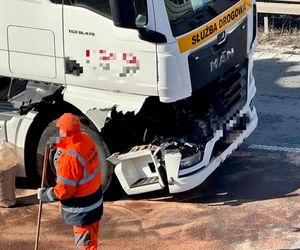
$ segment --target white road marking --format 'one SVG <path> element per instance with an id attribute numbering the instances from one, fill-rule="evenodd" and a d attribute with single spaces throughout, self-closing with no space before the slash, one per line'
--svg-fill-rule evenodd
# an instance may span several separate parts
<path id="1" fill-rule="evenodd" d="M 251 145 L 247 147 L 250 149 L 262 150 L 269 151 L 274 151 L 285 152 L 296 153 L 300 153 L 300 148 L 283 147 L 277 146 L 260 145 L 256 144 L 251 144 Z"/>

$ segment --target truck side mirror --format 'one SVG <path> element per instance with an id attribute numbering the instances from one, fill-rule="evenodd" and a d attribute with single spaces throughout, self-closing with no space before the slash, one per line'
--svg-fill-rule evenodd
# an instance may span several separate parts
<path id="1" fill-rule="evenodd" d="M 112 16 L 114 23 L 115 26 L 125 28 L 137 28 L 136 24 L 135 23 L 135 9 L 134 4 L 132 0 L 109 0 Z"/>

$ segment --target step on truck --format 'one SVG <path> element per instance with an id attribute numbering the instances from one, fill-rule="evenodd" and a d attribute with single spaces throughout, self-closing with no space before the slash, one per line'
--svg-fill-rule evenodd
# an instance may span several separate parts
<path id="1" fill-rule="evenodd" d="M 202 183 L 251 133 L 257 125 L 257 114 L 252 102 L 256 89 L 252 70 L 253 64 L 252 56 L 257 42 L 256 35 L 257 17 L 255 0 L 27 0 L 1 0 L 0 15 L 0 139 L 12 144 L 18 155 L 18 176 L 25 177 L 33 184 L 39 181 L 45 146 L 49 139 L 57 136 L 56 120 L 65 112 L 70 112 L 80 117 L 82 128 L 95 140 L 99 154 L 104 191 L 110 186 L 111 180 L 115 178 L 127 194 L 136 194 L 166 189 L 172 194 L 192 189 Z M 52 152 L 46 181 L 49 186 L 55 184 L 55 167 L 60 151 Z"/>

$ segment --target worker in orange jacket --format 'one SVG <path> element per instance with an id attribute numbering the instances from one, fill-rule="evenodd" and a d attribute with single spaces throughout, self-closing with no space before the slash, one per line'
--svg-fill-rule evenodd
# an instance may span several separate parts
<path id="1" fill-rule="evenodd" d="M 65 113 L 58 120 L 56 125 L 59 129 L 62 138 L 58 146 L 63 150 L 58 160 L 57 171 L 57 183 L 55 187 L 38 189 L 38 198 L 45 202 L 60 200 L 62 207 L 62 214 L 64 219 L 67 224 L 73 225 L 76 246 L 80 249 L 97 249 L 98 236 L 100 221 L 103 211 L 103 206 L 102 183 L 97 151 L 95 144 L 89 136 L 80 130 L 80 122 L 77 117 L 69 113 Z"/>

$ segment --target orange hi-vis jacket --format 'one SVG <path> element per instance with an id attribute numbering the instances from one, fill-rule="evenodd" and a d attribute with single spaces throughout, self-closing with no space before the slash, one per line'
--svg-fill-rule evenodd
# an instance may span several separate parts
<path id="1" fill-rule="evenodd" d="M 57 174 L 57 183 L 55 187 L 46 192 L 50 200 L 60 200 L 62 205 L 62 214 L 67 224 L 78 226 L 88 225 L 100 220 L 103 212 L 103 200 L 101 175 L 98 160 L 97 150 L 95 145 L 91 138 L 86 134 L 77 130 L 73 135 L 65 138 L 63 151 L 58 161 Z"/>

